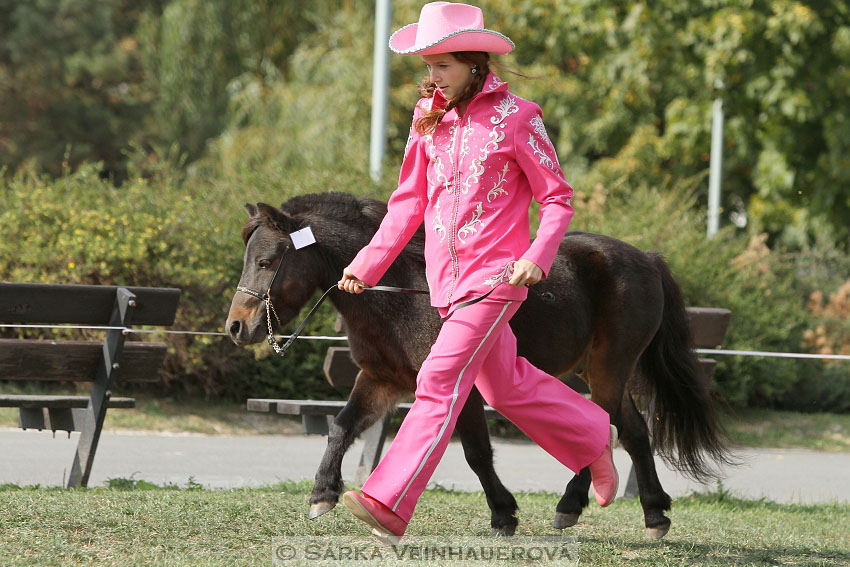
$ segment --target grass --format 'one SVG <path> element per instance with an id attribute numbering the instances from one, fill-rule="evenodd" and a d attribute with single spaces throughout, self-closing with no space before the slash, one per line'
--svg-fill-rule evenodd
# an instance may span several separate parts
<path id="1" fill-rule="evenodd" d="M 773 448 L 801 448 L 837 452 L 850 452 L 850 414 L 816 413 L 802 413 L 751 408 L 726 414 L 724 422 L 735 442 L 742 446 Z"/>
<path id="2" fill-rule="evenodd" d="M 183 432 L 212 435 L 296 434 L 302 432 L 299 417 L 250 413 L 240 404 L 194 398 L 179 400 L 137 396 L 137 408 L 132 410 L 113 410 L 107 413 L 106 430 L 129 430 L 159 432 Z M 796 448 L 835 452 L 850 452 L 850 414 L 805 413 L 760 409 L 738 409 L 724 414 L 723 421 L 734 443 L 738 446 L 760 448 Z M 18 411 L 13 408 L 0 408 L 0 427 L 17 427 Z M 507 437 L 521 435 L 517 430 L 505 427 L 503 423 L 494 421 L 492 427 L 493 434 Z"/>
<path id="3" fill-rule="evenodd" d="M 365 535 L 367 530 L 341 506 L 318 519 L 307 519 L 310 482 L 287 483 L 260 489 L 218 491 L 199 488 L 158 487 L 135 481 L 111 483 L 113 487 L 77 490 L 0 487 L 0 564 L 5 566 L 102 565 L 236 566 L 272 564 L 271 551 L 274 537 Z M 764 501 L 741 501 L 723 491 L 677 499 L 673 504 L 671 532 L 660 542 L 643 538 L 642 514 L 637 501 L 619 500 L 606 509 L 590 506 L 579 524 L 564 533 L 575 537 L 580 565 L 608 566 L 633 565 L 803 565 L 834 566 L 850 564 L 850 504 L 782 505 Z M 487 537 L 489 533 L 489 515 L 483 494 L 429 489 L 422 497 L 407 532 L 408 536 L 436 535 L 446 541 L 463 536 Z M 565 535 L 551 527 L 551 516 L 558 496 L 544 493 L 519 493 L 520 523 L 516 536 L 553 536 Z"/>

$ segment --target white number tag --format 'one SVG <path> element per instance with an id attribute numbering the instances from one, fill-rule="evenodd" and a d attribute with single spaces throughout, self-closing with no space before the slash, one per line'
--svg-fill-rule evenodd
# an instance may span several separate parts
<path id="1" fill-rule="evenodd" d="M 316 240 L 309 226 L 290 234 L 290 237 L 296 250 L 315 243 Z"/>

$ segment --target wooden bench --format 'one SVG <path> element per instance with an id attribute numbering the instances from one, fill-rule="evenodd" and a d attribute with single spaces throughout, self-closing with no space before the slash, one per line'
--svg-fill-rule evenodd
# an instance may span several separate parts
<path id="1" fill-rule="evenodd" d="M 22 382 L 44 381 L 65 382 L 93 382 L 89 396 L 39 395 L 0 395 L 0 407 L 19 407 L 19 426 L 23 429 L 44 429 L 82 432 L 67 483 L 68 487 L 87 486 L 107 408 L 135 408 L 135 399 L 114 397 L 113 392 L 116 382 L 155 382 L 167 350 L 166 343 L 156 342 L 126 341 L 126 329 L 133 325 L 169 326 L 173 324 L 180 294 L 180 289 L 106 286 L 0 283 L 0 323 L 16 325 L 65 325 L 110 327 L 103 341 L 45 340 L 10 338 L 0 338 L 0 380 Z"/>
<path id="2" fill-rule="evenodd" d="M 328 435 L 329 425 L 345 405 L 346 401 L 267 399 L 247 399 L 248 411 L 302 416 L 303 431 L 308 434 Z M 729 324 L 731 311 L 724 309 L 692 307 L 687 309 L 694 348 L 714 348 L 721 344 Z M 365 442 L 355 477 L 355 483 L 362 484 L 380 461 L 389 425 L 389 415 L 361 435 Z M 328 347 L 323 369 L 327 381 L 337 389 L 351 388 L 359 369 L 352 359 L 348 347 Z M 587 384 L 574 374 L 561 377 L 565 382 L 580 393 L 589 394 Z M 635 497 L 637 493 L 637 484 L 633 466 L 631 467 L 624 497 Z M 717 362 L 711 358 L 699 359 L 706 380 L 710 380 Z M 506 419 L 493 408 L 485 405 L 485 415 L 490 418 Z M 398 415 L 405 415 L 413 404 L 407 403 L 398 404 Z"/>

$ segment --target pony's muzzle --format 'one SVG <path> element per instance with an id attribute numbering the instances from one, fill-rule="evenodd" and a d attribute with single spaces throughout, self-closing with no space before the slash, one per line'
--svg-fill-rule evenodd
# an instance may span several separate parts
<path id="1" fill-rule="evenodd" d="M 242 341 L 241 337 L 244 326 L 243 322 L 239 319 L 234 319 L 226 321 L 226 326 L 228 334 L 232 341 L 238 345 L 246 344 Z"/>
<path id="2" fill-rule="evenodd" d="M 253 317 L 246 316 L 245 312 L 235 312 L 232 310 L 225 323 L 225 330 L 230 338 L 236 345 L 241 346 L 262 342 L 265 337 L 265 326 L 263 325 L 265 318 L 254 312 Z"/>

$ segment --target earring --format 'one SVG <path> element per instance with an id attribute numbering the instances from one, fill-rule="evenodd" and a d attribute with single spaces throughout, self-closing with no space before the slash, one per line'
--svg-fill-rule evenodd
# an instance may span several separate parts
<path id="1" fill-rule="evenodd" d="M 478 70 L 478 68 L 476 67 L 471 68 L 471 74 L 476 74 Z"/>

